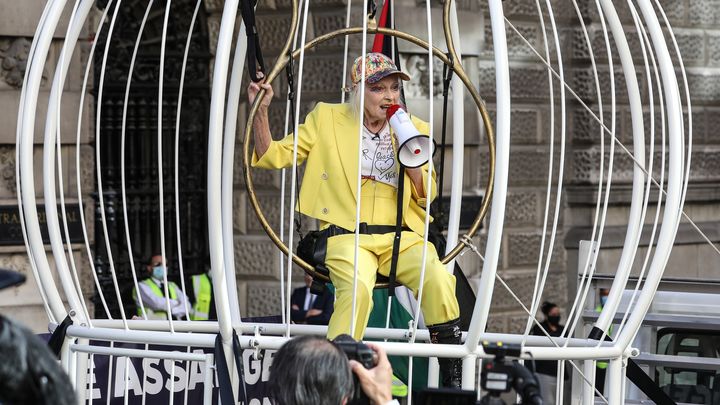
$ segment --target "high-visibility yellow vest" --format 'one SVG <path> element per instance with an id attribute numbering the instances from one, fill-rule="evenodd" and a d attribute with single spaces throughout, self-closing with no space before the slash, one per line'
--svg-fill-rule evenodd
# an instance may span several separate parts
<path id="1" fill-rule="evenodd" d="M 408 393 L 408 387 L 397 377 L 393 374 L 392 379 L 391 392 L 393 397 L 407 397 Z"/>
<path id="2" fill-rule="evenodd" d="M 167 319 L 167 312 L 163 310 L 154 310 L 145 305 L 145 311 L 148 319 Z M 147 278 L 140 283 L 149 286 L 152 292 L 158 297 L 163 298 L 165 297 L 164 293 L 156 283 L 151 278 Z M 177 299 L 177 286 L 174 282 L 168 281 L 168 288 L 170 299 Z M 136 303 L 138 303 L 137 312 L 138 316 L 143 316 L 142 309 L 139 303 L 136 289 L 133 289 L 133 297 Z"/>
<path id="3" fill-rule="evenodd" d="M 195 296 L 194 312 L 191 316 L 191 320 L 208 320 L 209 317 L 210 307 L 212 296 L 212 284 L 207 274 L 203 272 L 203 274 L 192 276 L 193 288 Z"/>

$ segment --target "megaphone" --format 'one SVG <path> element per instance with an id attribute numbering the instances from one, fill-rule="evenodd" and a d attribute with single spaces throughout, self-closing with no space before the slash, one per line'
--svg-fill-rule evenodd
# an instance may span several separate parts
<path id="1" fill-rule="evenodd" d="M 412 122 L 409 115 L 398 105 L 394 104 L 387 109 L 387 118 L 391 126 L 397 137 L 399 145 L 398 152 L 398 158 L 400 163 L 407 168 L 416 168 L 421 166 L 428 162 L 430 156 L 434 155 L 435 147 L 435 141 L 433 140 L 428 152 L 428 144 L 429 136 L 419 132 Z"/>

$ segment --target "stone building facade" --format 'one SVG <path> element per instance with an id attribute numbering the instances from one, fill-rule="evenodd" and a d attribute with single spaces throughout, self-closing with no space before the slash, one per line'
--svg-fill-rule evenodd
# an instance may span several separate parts
<path id="1" fill-rule="evenodd" d="M 548 170 L 553 170 L 557 184 L 558 164 L 550 165 L 550 99 L 546 70 L 523 39 L 508 27 L 507 36 L 510 59 L 513 110 L 508 200 L 498 273 L 526 305 L 530 301 L 537 267 L 545 206 Z M 714 132 L 720 106 L 720 5 L 717 0 L 671 0 L 662 2 L 677 37 L 686 66 L 693 103 L 694 147 L 692 177 L 685 211 L 715 243 L 720 237 L 717 227 L 719 170 L 718 136 Z M 567 142 L 563 196 L 556 243 L 551 254 L 550 271 L 543 299 L 554 301 L 564 308 L 573 300 L 577 276 L 577 249 L 579 240 L 588 238 L 593 217 L 600 153 L 597 125 L 576 101 L 568 101 Z M 280 312 L 279 268 L 282 257 L 264 233 L 247 200 L 241 165 L 242 136 L 239 132 L 236 152 L 234 245 L 241 314 L 251 316 L 271 315 Z M 15 122 L 26 54 L 43 6 L 42 2 L 4 2 L 5 10 L 14 9 L 0 17 L 0 104 L 4 122 Z M 458 4 L 462 35 L 463 63 L 494 116 L 495 106 L 492 38 L 486 0 L 463 1 Z M 317 101 L 340 102 L 344 42 L 340 37 L 307 52 L 303 72 L 301 114 L 307 113 Z M 568 84 L 595 108 L 588 54 L 571 1 L 553 0 Z M 598 272 L 611 278 L 620 254 L 629 204 L 632 162 L 618 151 L 604 249 L 598 263 Z M 46 318 L 30 272 L 24 245 L 0 246 L 0 265 L 27 273 L 27 285 L 0 293 L 0 312 L 28 320 L 36 330 L 44 329 Z M 670 277 L 692 276 L 702 280 L 719 280 L 716 254 L 690 227 L 683 224 L 666 273 Z M 467 195 L 482 195 L 486 174 L 486 145 L 472 103 L 466 103 L 464 188 Z M 271 0 L 258 5 L 257 24 L 268 67 L 282 48 L 289 28 L 289 0 Z M 421 49 L 400 43 L 401 61 L 407 71 L 424 79 L 407 87 L 408 106 L 416 111 L 427 111 L 428 77 L 427 57 Z M 501 284 L 496 283 L 488 329 L 492 331 L 522 332 L 527 315 Z M 543 34 L 534 0 L 504 1 L 506 18 L 542 54 Z M 345 26 L 345 4 L 343 0 L 324 0 L 311 2 L 306 40 Z M 0 205 L 15 206 L 14 126 L 6 125 L 0 131 Z M 279 230 L 281 173 L 255 170 L 253 176 L 260 204 L 273 227 Z M 87 217 L 92 218 L 93 173 L 92 98 L 87 96 L 82 151 L 83 200 Z M 425 3 L 414 0 L 396 1 L 397 27 L 426 39 Z M 579 0 L 579 5 L 591 36 L 601 73 L 607 73 L 607 59 L 599 49 L 604 44 L 593 1 Z M 277 138 L 283 131 L 287 80 L 281 75 L 276 83 L 276 101 L 272 105 L 271 126 Z M 623 82 L 618 82 L 618 139 L 631 148 L 630 117 Z M 205 0 L 210 52 L 214 56 L 223 4 L 221 0 Z M 459 261 L 471 282 L 479 280 L 483 262 L 472 254 L 466 254 Z M 67 98 L 78 103 L 83 69 L 71 70 Z M 64 172 L 67 197 L 77 200 L 74 165 L 67 162 Z M 442 49 L 441 7 L 433 2 L 434 43 Z M 628 32 L 635 32 L 627 6 L 616 1 L 619 14 Z M 441 91 L 442 65 L 435 63 L 433 79 L 435 96 Z M 53 46 L 46 78 L 50 79 L 61 43 L 58 37 Z M 84 66 L 89 40 L 80 46 L 72 66 Z M 349 37 L 350 55 L 356 55 L 362 48 L 360 36 Z M 74 245 L 85 276 L 89 267 L 80 245 Z M 69 138 L 62 151 L 70 163 L 76 149 Z M 435 133 L 440 133 L 440 98 L 435 99 Z M 237 128 L 244 128 L 247 103 L 242 103 Z M 90 277 L 85 277 L 84 294 L 89 297 L 94 289 Z M 602 76 L 604 100 L 609 100 L 607 74 Z M 559 115 L 556 123 L 555 154 L 559 153 Z M 483 231 L 475 240 L 481 252 L 485 249 Z M 637 69 L 643 72 L 641 52 L 635 52 Z M 38 119 L 36 142 L 41 142 L 42 120 Z M 68 119 L 66 133 L 73 133 L 76 123 Z M 640 49 L 635 36 L 629 35 L 632 49 Z M 93 39 L 93 28 L 88 28 L 84 38 Z M 353 10 L 362 9 L 362 2 L 354 1 Z M 48 95 L 49 79 L 40 91 Z M 357 26 L 361 20 L 356 16 L 350 25 Z M 559 89 L 555 80 L 556 101 Z"/>

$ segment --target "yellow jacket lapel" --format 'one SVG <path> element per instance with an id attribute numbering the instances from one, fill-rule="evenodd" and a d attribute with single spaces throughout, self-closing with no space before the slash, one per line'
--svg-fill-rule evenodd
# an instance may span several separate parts
<path id="1" fill-rule="evenodd" d="M 334 116 L 334 132 L 337 150 L 340 158 L 340 162 L 353 195 L 353 199 L 357 200 L 357 184 L 358 162 L 358 137 L 360 128 L 358 120 L 354 117 L 348 106 L 342 110 L 337 110 L 333 111 Z"/>

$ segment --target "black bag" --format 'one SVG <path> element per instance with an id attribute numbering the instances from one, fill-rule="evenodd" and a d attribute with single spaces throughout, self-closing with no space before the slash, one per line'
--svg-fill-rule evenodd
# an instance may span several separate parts
<path id="1" fill-rule="evenodd" d="M 315 272 L 323 275 L 329 278 L 330 273 L 328 268 L 325 265 L 325 259 L 328 235 L 325 230 L 309 231 L 298 243 L 296 251 L 296 255 L 314 268 Z M 325 282 L 313 275 L 313 280 L 310 288 L 312 294 L 319 295 L 323 295 L 326 289 Z"/>
<path id="2" fill-rule="evenodd" d="M 322 231 L 316 231 L 309 231 L 298 243 L 296 251 L 296 255 L 304 261 L 314 267 L 318 264 L 315 261 L 315 248 L 317 244 L 318 239 L 322 237 Z"/>

